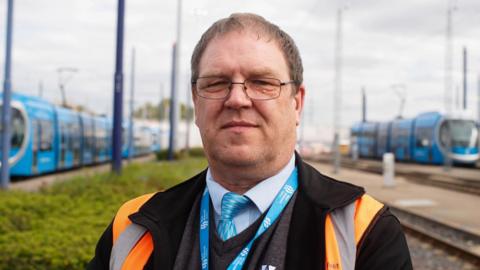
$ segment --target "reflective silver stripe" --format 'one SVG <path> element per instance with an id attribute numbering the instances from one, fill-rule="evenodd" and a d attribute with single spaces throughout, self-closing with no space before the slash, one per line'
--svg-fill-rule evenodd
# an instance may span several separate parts
<path id="1" fill-rule="evenodd" d="M 354 218 L 355 212 L 355 202 L 354 202 L 340 209 L 337 209 L 330 213 L 331 220 L 334 227 L 335 234 L 340 255 L 341 258 L 342 270 L 354 270 L 355 268 L 356 253 L 355 230 Z"/>
<path id="2" fill-rule="evenodd" d="M 132 223 L 120 234 L 112 248 L 110 259 L 110 270 L 121 270 L 124 262 L 130 252 L 145 233 L 147 230 L 143 227 L 139 225 Z"/>

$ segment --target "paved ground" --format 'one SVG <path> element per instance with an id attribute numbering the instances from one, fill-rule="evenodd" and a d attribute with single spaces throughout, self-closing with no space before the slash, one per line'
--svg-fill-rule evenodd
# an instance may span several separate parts
<path id="1" fill-rule="evenodd" d="M 44 176 L 36 177 L 29 179 L 18 180 L 10 184 L 10 189 L 14 190 L 35 191 L 39 190 L 42 187 L 47 186 L 53 183 L 58 182 L 65 181 L 75 176 L 87 176 L 92 175 L 96 173 L 109 171 L 111 168 L 111 163 L 107 163 L 99 165 L 84 167 L 82 168 L 70 170 L 63 172 L 53 174 L 49 174 Z M 155 155 L 148 155 L 133 159 L 132 162 L 136 163 L 139 162 L 143 162 L 155 159 Z M 123 160 L 123 164 L 127 164 L 127 160 Z"/>
<path id="2" fill-rule="evenodd" d="M 438 221 L 449 225 L 475 234 L 480 236 L 480 196 L 471 195 L 439 188 L 416 184 L 406 181 L 400 177 L 395 177 L 396 185 L 394 188 L 388 188 L 383 186 L 383 177 L 380 175 L 342 168 L 339 174 L 334 176 L 332 166 L 328 164 L 308 162 L 323 173 L 337 179 L 365 187 L 366 191 L 372 196 L 385 203 Z"/>
<path id="3" fill-rule="evenodd" d="M 480 164 L 475 167 L 461 167 L 455 166 L 451 167 L 447 172 L 443 165 L 434 165 L 418 164 L 407 162 L 395 162 L 395 169 L 404 173 L 408 173 L 413 172 L 434 175 L 440 178 L 452 178 L 463 179 L 471 181 L 480 181 Z M 375 167 L 382 168 L 383 165 L 381 160 L 373 159 L 365 159 L 363 158 L 358 160 L 358 164 L 361 166 Z M 328 162 L 331 162 L 331 155 L 320 155 L 318 156 L 311 156 L 310 159 L 314 160 L 316 159 Z M 342 160 L 349 163 L 354 162 L 350 157 L 346 156 L 342 156 Z"/>

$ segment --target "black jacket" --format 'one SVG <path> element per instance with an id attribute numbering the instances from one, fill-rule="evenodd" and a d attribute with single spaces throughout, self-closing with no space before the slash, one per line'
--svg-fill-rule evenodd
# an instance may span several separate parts
<path id="1" fill-rule="evenodd" d="M 325 220 L 327 213 L 335 209 L 348 205 L 365 193 L 363 188 L 347 183 L 338 181 L 323 175 L 306 163 L 305 164 L 297 154 L 296 159 L 297 163 L 299 184 L 288 236 L 288 244 L 285 262 L 285 269 L 325 269 Z M 157 193 L 141 207 L 139 211 L 130 216 L 131 221 L 144 226 L 150 231 L 155 246 L 161 248 L 155 249 L 144 269 L 172 269 L 181 240 L 185 225 L 196 197 L 205 189 L 206 170 L 192 178 L 164 192 Z M 374 270 L 379 269 L 412 269 L 411 259 L 405 238 L 398 221 L 385 206 L 370 225 L 358 246 L 357 250 L 356 269 Z M 95 255 L 86 269 L 108 269 L 110 254 L 112 246 L 112 225 L 111 223 L 101 237 L 97 245 Z"/>

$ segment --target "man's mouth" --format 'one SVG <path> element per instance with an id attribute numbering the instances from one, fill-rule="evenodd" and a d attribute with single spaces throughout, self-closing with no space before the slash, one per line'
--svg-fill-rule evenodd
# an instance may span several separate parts
<path id="1" fill-rule="evenodd" d="M 254 123 L 246 121 L 229 121 L 221 126 L 222 129 L 236 129 L 240 130 L 250 128 L 254 128 L 258 127 L 258 125 Z"/>

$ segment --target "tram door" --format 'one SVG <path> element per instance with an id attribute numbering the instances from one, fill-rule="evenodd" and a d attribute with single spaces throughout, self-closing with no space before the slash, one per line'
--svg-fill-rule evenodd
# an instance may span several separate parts
<path id="1" fill-rule="evenodd" d="M 65 166 L 65 162 L 67 146 L 67 142 L 65 126 L 62 122 L 60 125 L 60 149 L 59 166 L 60 168 L 64 168 Z"/>
<path id="2" fill-rule="evenodd" d="M 40 142 L 40 136 L 41 128 L 40 123 L 38 120 L 34 120 L 32 123 L 32 173 L 37 175 L 38 171 L 38 154 Z"/>
<path id="3" fill-rule="evenodd" d="M 79 123 L 73 123 L 71 127 L 71 131 L 72 133 L 70 139 L 72 144 L 73 158 L 73 164 L 74 166 L 78 166 L 80 165 L 81 153 L 81 136 L 80 127 Z"/>

